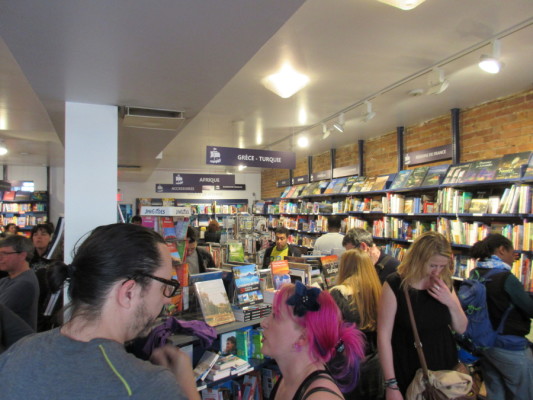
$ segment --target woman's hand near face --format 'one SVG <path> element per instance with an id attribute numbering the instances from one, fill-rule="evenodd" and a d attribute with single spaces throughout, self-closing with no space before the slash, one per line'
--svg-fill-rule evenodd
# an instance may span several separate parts
<path id="1" fill-rule="evenodd" d="M 454 305 L 454 299 L 452 293 L 447 286 L 443 280 L 436 276 L 431 276 L 429 281 L 429 285 L 428 292 L 430 295 L 441 303 L 445 305 L 449 308 Z"/>

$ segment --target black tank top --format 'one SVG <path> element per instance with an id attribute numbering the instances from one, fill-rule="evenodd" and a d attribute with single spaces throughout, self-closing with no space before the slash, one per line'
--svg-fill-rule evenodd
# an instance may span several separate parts
<path id="1" fill-rule="evenodd" d="M 331 381 L 335 383 L 334 379 L 330 375 L 326 370 L 316 370 L 307 376 L 301 384 L 294 395 L 292 400 L 304 400 L 308 398 L 311 394 L 318 392 L 326 392 L 331 393 L 342 399 L 344 398 L 340 396 L 337 393 L 330 389 L 325 387 L 317 387 L 312 389 L 306 393 L 307 390 L 311 384 L 315 381 L 319 379 L 326 379 Z M 270 396 L 270 400 L 274 400 L 276 396 L 278 388 L 281 382 L 282 378 L 281 376 L 276 383 L 272 391 Z"/>

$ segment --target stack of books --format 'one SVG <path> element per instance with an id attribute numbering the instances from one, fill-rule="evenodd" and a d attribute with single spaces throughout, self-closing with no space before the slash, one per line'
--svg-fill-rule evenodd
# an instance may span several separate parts
<path id="1" fill-rule="evenodd" d="M 220 358 L 215 364 L 207 375 L 207 379 L 211 381 L 216 381 L 227 377 L 233 375 L 239 375 L 252 368 L 250 364 L 246 361 L 236 356 L 236 355 L 231 354 Z"/>
<path id="2" fill-rule="evenodd" d="M 234 314 L 237 321 L 245 322 L 265 317 L 271 313 L 272 308 L 271 304 L 265 303 L 261 303 L 259 304 L 241 307 L 234 306 L 233 309 Z"/>

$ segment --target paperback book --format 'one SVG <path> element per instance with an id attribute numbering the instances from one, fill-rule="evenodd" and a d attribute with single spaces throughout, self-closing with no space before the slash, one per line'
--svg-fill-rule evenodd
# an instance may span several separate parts
<path id="1" fill-rule="evenodd" d="M 421 185 L 419 186 L 429 186 L 440 185 L 449 167 L 449 163 L 444 165 L 434 166 L 429 167 L 429 169 Z"/>
<path id="2" fill-rule="evenodd" d="M 289 272 L 289 265 L 288 261 L 284 260 L 274 261 L 270 264 L 272 275 L 274 285 L 274 289 L 279 289 L 282 285 L 287 283 L 291 283 Z"/>
<path id="3" fill-rule="evenodd" d="M 357 193 L 358 192 L 362 191 L 362 189 L 366 180 L 366 177 L 364 176 L 358 176 L 355 180 L 351 187 L 350 186 L 349 192 Z"/>
<path id="4" fill-rule="evenodd" d="M 464 182 L 472 182 L 494 180 L 500 163 L 499 157 L 494 159 L 482 160 L 474 162 L 472 164 L 465 176 Z"/>
<path id="5" fill-rule="evenodd" d="M 347 179 L 346 177 L 342 177 L 344 178 L 340 178 L 336 179 L 333 190 L 333 193 L 338 194 L 336 193 L 341 193 Z"/>
<path id="6" fill-rule="evenodd" d="M 336 282 L 336 278 L 338 274 L 339 270 L 339 261 L 337 255 L 332 255 L 326 256 L 320 258 L 322 269 L 322 273 L 324 276 L 326 288 L 329 289 L 334 286 L 335 286 Z"/>
<path id="7" fill-rule="evenodd" d="M 240 265 L 232 267 L 233 273 L 233 277 L 235 285 L 236 299 L 236 305 L 242 306 L 257 303 L 263 301 L 263 296 L 260 287 L 260 278 L 256 264 L 250 264 L 248 265 Z"/>
<path id="8" fill-rule="evenodd" d="M 381 176 L 377 176 L 371 188 L 372 191 L 378 191 L 383 190 L 385 189 L 390 176 L 391 175 L 379 175 Z"/>
<path id="9" fill-rule="evenodd" d="M 206 378 L 209 372 L 219 358 L 219 354 L 214 352 L 209 351 L 205 351 L 193 371 L 194 376 L 196 381 L 203 380 Z"/>
<path id="10" fill-rule="evenodd" d="M 487 213 L 488 208 L 489 204 L 489 199 L 487 198 L 473 198 L 471 201 L 470 206 L 468 210 L 469 213 L 476 214 L 482 214 Z"/>
<path id="11" fill-rule="evenodd" d="M 229 301 L 226 293 L 222 279 L 215 279 L 201 282 L 196 282 L 194 285 L 196 290 L 197 296 L 205 322 L 211 326 L 216 326 L 236 321 Z"/>
<path id="12" fill-rule="evenodd" d="M 356 181 L 358 177 L 356 176 L 352 176 L 347 178 L 342 189 L 341 188 L 341 193 L 346 193 L 350 192 L 351 187 L 353 186 Z"/>
<path id="13" fill-rule="evenodd" d="M 402 170 L 397 173 L 395 178 L 390 187 L 391 190 L 398 189 L 405 187 L 407 181 L 413 170 Z"/>
<path id="14" fill-rule="evenodd" d="M 429 170 L 429 167 L 418 167 L 418 168 L 413 169 L 411 174 L 407 180 L 405 186 L 403 187 L 408 188 L 413 188 L 421 186 Z"/>
<path id="15" fill-rule="evenodd" d="M 501 162 L 495 177 L 496 180 L 507 179 L 517 179 L 521 177 L 522 166 L 529 163 L 528 162 L 531 154 L 530 150 L 525 152 L 516 153 L 505 155 L 501 158 Z"/>

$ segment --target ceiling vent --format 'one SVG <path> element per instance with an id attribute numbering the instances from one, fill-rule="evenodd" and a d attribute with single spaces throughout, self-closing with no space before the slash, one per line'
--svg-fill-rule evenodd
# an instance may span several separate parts
<path id="1" fill-rule="evenodd" d="M 164 130 L 177 130 L 185 120 L 184 113 L 180 111 L 164 110 L 130 107 L 121 107 L 120 110 L 121 116 L 123 120 L 123 126 L 128 127 Z"/>
<path id="2" fill-rule="evenodd" d="M 122 164 L 118 164 L 117 168 L 118 167 L 120 169 L 130 169 L 128 170 L 137 169 L 141 169 L 141 166 L 139 165 L 134 165 Z"/>

